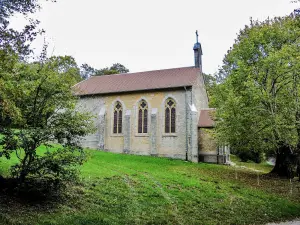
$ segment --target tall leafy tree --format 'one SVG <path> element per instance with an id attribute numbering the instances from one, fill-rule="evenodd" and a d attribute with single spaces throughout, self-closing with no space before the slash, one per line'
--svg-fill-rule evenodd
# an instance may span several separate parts
<path id="1" fill-rule="evenodd" d="M 129 69 L 128 69 L 123 65 L 119 63 L 117 63 L 113 64 L 110 68 L 110 70 L 114 70 L 118 72 L 119 73 L 128 73 L 129 71 Z"/>
<path id="2" fill-rule="evenodd" d="M 44 179 L 50 179 L 57 181 L 62 177 L 67 178 L 71 171 L 67 168 L 73 168 L 75 164 L 82 163 L 85 155 L 80 146 L 80 138 L 85 135 L 93 129 L 89 114 L 78 112 L 75 107 L 77 100 L 72 91 L 72 87 L 77 81 L 77 77 L 73 75 L 79 72 L 75 66 L 73 58 L 69 57 L 58 57 L 46 58 L 44 53 L 39 62 L 29 63 L 20 62 L 15 64 L 13 71 L 4 78 L 7 86 L 12 87 L 6 91 L 7 96 L 14 104 L 16 115 L 11 117 L 2 131 L 3 137 L 0 141 L 0 156 L 10 159 L 11 153 L 16 153 L 20 162 L 12 168 L 12 175 L 21 183 L 25 182 L 27 178 Z M 43 145 L 51 147 L 51 143 L 61 143 L 62 145 L 58 151 L 49 152 L 45 155 L 38 154 L 38 148 Z"/>
<path id="3" fill-rule="evenodd" d="M 52 69 L 60 73 L 64 73 L 67 77 L 67 75 L 73 77 L 75 82 L 78 82 L 82 80 L 80 72 L 80 69 L 77 64 L 75 60 L 72 56 L 53 56 L 48 59 L 50 66 L 51 64 Z"/>
<path id="4" fill-rule="evenodd" d="M 79 69 L 74 59 L 70 56 L 46 58 L 46 45 L 39 61 L 29 63 L 24 60 L 31 53 L 30 44 L 41 31 L 37 29 L 38 21 L 29 20 L 29 24 L 21 32 L 8 28 L 9 18 L 16 13 L 31 14 L 40 8 L 38 0 L 0 0 L 0 120 L 0 131 L 2 135 L 0 139 L 0 157 L 10 158 L 13 152 L 18 158 L 20 162 L 12 167 L 12 175 L 21 185 L 30 180 L 48 182 L 43 187 L 48 188 L 58 184 L 62 181 L 74 179 L 76 174 L 76 166 L 84 161 L 84 153 L 80 145 L 80 138 L 93 129 L 90 115 L 78 112 L 75 107 L 77 98 L 73 95 L 72 86 L 81 79 Z M 38 153 L 38 148 L 42 146 L 51 147 L 52 143 L 60 143 L 61 147 L 54 151 L 49 151 L 42 155 Z"/>
<path id="5" fill-rule="evenodd" d="M 99 76 L 100 75 L 108 75 L 113 74 L 128 73 L 129 71 L 129 69 L 128 69 L 123 65 L 119 63 L 116 63 L 114 64 L 110 67 L 108 67 L 97 70 L 96 71 L 95 75 Z"/>
<path id="6" fill-rule="evenodd" d="M 217 84 L 216 81 L 216 77 L 210 74 L 207 74 L 203 73 L 203 76 L 206 89 L 207 94 L 209 99 L 211 99 L 212 93 L 213 95 L 214 88 Z"/>
<path id="7" fill-rule="evenodd" d="M 124 73 L 128 73 L 130 71 L 125 66 L 119 63 L 116 63 L 111 66 L 112 67 L 107 67 L 100 69 L 96 69 L 85 63 L 86 64 L 82 64 L 80 68 L 80 73 L 81 77 L 83 80 L 87 79 L 92 76 L 96 76 L 107 75 Z"/>
<path id="8" fill-rule="evenodd" d="M 30 19 L 28 25 L 26 25 L 22 31 L 18 31 L 7 27 L 9 27 L 9 21 L 10 17 L 17 13 L 21 13 L 25 15 L 31 14 L 35 12 L 40 9 L 40 0 L 1 0 L 0 3 L 0 49 L 7 51 L 13 51 L 19 54 L 19 56 L 28 55 L 30 51 L 29 47 L 32 40 L 34 40 L 37 35 L 44 31 L 36 29 L 40 21 L 36 20 Z"/>
<path id="9" fill-rule="evenodd" d="M 10 117 L 17 117 L 18 111 L 12 99 L 7 96 L 12 92 L 13 87 L 8 85 L 7 80 L 9 76 L 13 78 L 12 73 L 16 65 L 20 60 L 24 60 L 31 52 L 30 48 L 30 44 L 35 38 L 39 34 L 43 32 L 37 28 L 39 21 L 30 19 L 28 24 L 20 31 L 15 30 L 9 27 L 9 21 L 10 17 L 17 13 L 21 13 L 27 15 L 35 12 L 40 9 L 40 5 L 38 0 L 0 0 L 0 125 L 1 123 L 0 130 L 5 124 L 9 123 Z"/>
<path id="10" fill-rule="evenodd" d="M 80 75 L 83 80 L 85 80 L 94 75 L 95 75 L 97 70 L 89 65 L 85 63 L 81 65 L 80 70 Z"/>
<path id="11" fill-rule="evenodd" d="M 271 154 L 275 154 L 277 158 L 275 169 L 272 171 L 282 175 L 289 175 L 293 164 L 293 155 L 300 153 L 300 104 L 299 106 L 300 89 L 300 17 L 283 17 L 261 22 L 257 21 L 251 21 L 251 25 L 241 30 L 233 46 L 228 52 L 224 59 L 224 64 L 219 74 L 220 80 L 224 82 L 219 84 L 214 91 L 214 95 L 212 100 L 212 104 L 218 107 L 217 114 L 217 132 L 219 141 L 230 144 L 233 148 L 240 152 L 251 152 L 257 155 L 264 153 Z"/>

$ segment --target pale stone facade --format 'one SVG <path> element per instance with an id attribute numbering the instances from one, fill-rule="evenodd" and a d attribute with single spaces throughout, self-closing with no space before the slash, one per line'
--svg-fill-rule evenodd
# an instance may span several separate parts
<path id="1" fill-rule="evenodd" d="M 95 116 L 95 124 L 97 127 L 97 133 L 88 136 L 83 140 L 82 145 L 93 149 L 103 149 L 111 152 L 137 154 L 140 155 L 151 155 L 175 158 L 184 159 L 187 157 L 191 161 L 198 161 L 198 127 L 197 127 L 199 116 L 193 96 L 193 92 L 191 88 L 187 89 L 182 88 L 177 90 L 166 90 L 151 92 L 142 92 L 92 96 L 80 97 L 78 106 L 80 110 L 92 112 Z M 165 109 L 165 102 L 169 97 L 176 101 L 176 133 L 164 133 Z M 148 104 L 148 124 L 149 130 L 147 134 L 139 134 L 137 129 L 138 119 L 138 104 L 141 100 L 145 100 Z M 113 114 L 114 106 L 116 101 L 121 102 L 123 109 L 123 132 L 120 134 L 113 134 Z M 206 106 L 208 105 L 206 93 L 197 101 L 197 105 Z"/>
<path id="2" fill-rule="evenodd" d="M 198 132 L 198 144 L 200 160 L 202 161 L 209 162 L 217 162 L 218 158 L 217 160 L 216 150 L 218 146 L 217 146 L 213 136 L 213 128 L 200 128 Z"/>
<path id="3" fill-rule="evenodd" d="M 208 160 L 203 160 L 210 162 L 218 162 L 218 151 L 214 140 L 208 138 L 204 131 L 199 133 L 199 127 L 211 127 L 212 121 L 208 119 L 207 109 L 202 117 L 202 110 L 208 108 L 208 100 L 202 73 L 202 49 L 197 37 L 197 42 L 194 46 L 195 67 L 188 67 L 144 72 L 128 74 L 101 76 L 95 76 L 74 86 L 75 91 L 79 98 L 78 109 L 90 112 L 94 115 L 94 122 L 98 132 L 85 137 L 82 142 L 83 147 L 85 147 L 119 153 L 168 157 L 198 162 L 202 154 L 208 154 L 212 157 Z M 146 108 L 140 109 L 142 101 Z M 168 107 L 167 102 L 171 104 L 173 105 Z"/>

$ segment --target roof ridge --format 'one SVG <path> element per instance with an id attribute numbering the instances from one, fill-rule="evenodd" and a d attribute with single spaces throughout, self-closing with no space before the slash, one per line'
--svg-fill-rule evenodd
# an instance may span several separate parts
<path id="1" fill-rule="evenodd" d="M 200 72 L 199 68 L 191 67 L 181 67 L 177 68 L 173 68 L 161 70 L 156 70 L 133 73 L 123 74 L 125 76 L 110 75 L 98 76 L 93 76 L 86 80 L 75 85 L 76 88 L 79 88 L 78 95 L 87 95 L 105 93 L 113 93 L 133 91 L 144 90 L 162 89 L 169 88 L 174 88 L 186 86 L 192 86 L 196 84 L 198 76 Z"/>
<path id="2" fill-rule="evenodd" d="M 193 68 L 198 69 L 200 68 L 196 68 L 193 66 L 185 66 L 187 67 L 183 67 L 173 68 L 163 69 L 151 70 L 138 72 L 124 73 L 115 74 L 103 75 L 94 75 L 89 78 L 89 79 L 95 77 L 106 77 L 120 75 L 128 75 L 132 74 L 145 73 L 153 72 L 162 71 L 169 70 L 182 69 Z"/>

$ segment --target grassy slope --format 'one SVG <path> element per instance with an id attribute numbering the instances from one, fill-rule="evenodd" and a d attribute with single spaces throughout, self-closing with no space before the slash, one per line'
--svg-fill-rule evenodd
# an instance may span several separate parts
<path id="1" fill-rule="evenodd" d="M 68 191 L 69 198 L 59 203 L 46 207 L 7 202 L 0 204 L 0 223 L 6 224 L 10 223 L 21 224 L 261 224 L 266 222 L 300 217 L 300 193 L 296 186 L 300 186 L 295 182 L 292 193 L 289 181 L 269 178 L 246 170 L 238 170 L 231 167 L 207 164 L 194 164 L 177 160 L 107 153 L 96 151 L 91 151 L 91 158 L 82 168 L 83 185 L 71 187 Z M 4 163 L 1 158 L 2 171 L 7 171 L 8 163 Z"/>

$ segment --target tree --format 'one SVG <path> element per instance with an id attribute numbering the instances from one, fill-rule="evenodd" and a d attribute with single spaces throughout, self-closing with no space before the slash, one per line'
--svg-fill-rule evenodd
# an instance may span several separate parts
<path id="1" fill-rule="evenodd" d="M 118 74 L 123 73 L 128 73 L 129 71 L 126 67 L 119 63 L 116 63 L 114 64 L 110 67 L 109 68 L 107 67 L 102 69 L 96 70 L 95 76 L 96 74 L 96 76 L 103 75 Z"/>
<path id="2" fill-rule="evenodd" d="M 205 84 L 206 90 L 208 97 L 208 99 L 211 99 L 211 94 L 212 96 L 214 88 L 216 85 L 216 77 L 210 74 L 207 74 L 203 73 L 204 82 Z"/>
<path id="3" fill-rule="evenodd" d="M 48 59 L 52 69 L 58 72 L 59 73 L 64 73 L 66 77 L 67 76 L 73 76 L 75 82 L 74 84 L 82 80 L 80 72 L 80 68 L 78 68 L 78 66 L 75 60 L 72 56 L 53 56 Z"/>
<path id="4" fill-rule="evenodd" d="M 11 74 L 10 72 L 3 78 L 6 86 L 11 88 L 6 90 L 6 99 L 13 103 L 16 111 L 15 116 L 10 118 L 8 122 L 2 130 L 3 137 L 0 141 L 0 156 L 10 159 L 11 153 L 15 153 L 21 162 L 12 167 L 12 175 L 22 184 L 28 179 L 54 181 L 57 183 L 61 178 L 63 180 L 70 176 L 75 174 L 71 172 L 75 166 L 82 163 L 84 159 L 84 153 L 80 145 L 80 138 L 93 130 L 93 125 L 89 114 L 78 112 L 75 107 L 77 100 L 72 91 L 72 86 L 77 82 L 77 78 L 73 73 L 78 73 L 72 57 L 58 57 L 46 58 L 44 52 L 39 62 L 29 63 L 19 62 L 15 64 Z M 43 145 L 49 147 L 53 145 L 50 143 L 60 143 L 61 145 L 58 150 L 48 152 L 44 155 L 38 154 L 38 148 Z"/>
<path id="5" fill-rule="evenodd" d="M 76 103 L 76 98 L 73 94 L 71 87 L 80 80 L 80 72 L 74 59 L 70 56 L 46 58 L 46 46 L 39 61 L 32 63 L 25 62 L 31 52 L 30 44 L 39 33 L 44 32 L 36 29 L 39 21 L 30 19 L 29 24 L 20 32 L 8 28 L 10 16 L 16 13 L 30 14 L 41 8 L 37 0 L 6 0 L 0 2 L 0 122 L 0 130 L 1 134 L 0 143 L 0 157 L 10 158 L 12 153 L 16 154 L 20 162 L 11 168 L 12 175 L 16 180 L 18 185 L 22 185 L 29 181 L 45 183 L 43 187 L 47 189 L 52 187 L 57 188 L 61 181 L 72 180 L 76 177 L 76 167 L 84 161 L 85 155 L 80 145 L 80 138 L 94 129 L 90 115 L 78 112 L 75 107 Z M 41 146 L 46 146 L 48 150 L 53 144 L 51 143 L 61 143 L 60 148 L 49 150 L 41 155 L 37 149 Z M 15 186 L 9 186 L 11 190 Z"/>
<path id="6" fill-rule="evenodd" d="M 285 17 L 268 20 L 263 22 L 255 21 L 251 21 L 251 25 L 241 30 L 233 46 L 226 55 L 223 62 L 223 66 L 219 74 L 219 81 L 224 81 L 215 88 L 212 103 L 217 108 L 217 134 L 219 142 L 230 144 L 237 152 L 250 152 L 256 155 L 267 154 L 275 154 L 277 158 L 275 167 L 273 171 L 278 174 L 288 176 L 294 163 L 293 156 L 300 153 L 300 107 L 299 103 L 300 75 L 300 18 Z"/>
<path id="7" fill-rule="evenodd" d="M 40 7 L 37 0 L 6 0 L 1 2 L 0 14 L 1 22 L 7 22 L 8 18 L 14 14 L 15 13 L 20 13 L 24 14 L 33 13 L 38 9 L 40 8 Z"/>
<path id="8" fill-rule="evenodd" d="M 117 63 L 113 64 L 110 68 L 110 70 L 114 70 L 118 72 L 116 73 L 128 73 L 129 71 L 125 66 L 119 63 Z"/>
<path id="9" fill-rule="evenodd" d="M 30 19 L 28 25 L 26 25 L 22 31 L 17 31 L 9 27 L 9 18 L 16 13 L 21 13 L 25 15 L 31 14 L 35 12 L 40 9 L 40 5 L 38 0 L 2 0 L 0 3 L 0 49 L 7 51 L 13 51 L 21 56 L 27 55 L 31 52 L 29 47 L 31 42 L 33 41 L 38 34 L 44 32 L 41 30 L 36 29 L 40 21 Z"/>
<path id="10" fill-rule="evenodd" d="M 124 73 L 128 73 L 129 71 L 126 67 L 119 63 L 116 63 L 111 66 L 112 67 L 107 67 L 100 69 L 96 69 L 85 63 L 86 64 L 82 64 L 80 68 L 80 75 L 83 80 L 87 79 L 92 76 L 96 76 L 107 75 Z"/>
<path id="11" fill-rule="evenodd" d="M 39 34 L 43 32 L 42 30 L 38 30 L 37 27 L 40 21 L 30 19 L 28 25 L 26 25 L 22 31 L 17 31 L 9 27 L 9 18 L 16 13 L 20 13 L 27 15 L 35 12 L 40 9 L 39 0 L 2 0 L 0 3 L 0 125 L 1 123 L 0 130 L 5 124 L 9 123 L 10 117 L 17 117 L 18 111 L 12 99 L 7 97 L 11 92 L 13 88 L 6 83 L 6 81 L 11 74 L 13 69 L 15 68 L 15 64 L 24 59 L 31 53 L 30 44 L 35 38 Z"/>
<path id="12" fill-rule="evenodd" d="M 85 63 L 86 64 L 82 64 L 80 68 L 80 74 L 82 79 L 85 80 L 94 75 L 95 75 L 97 70 Z"/>

